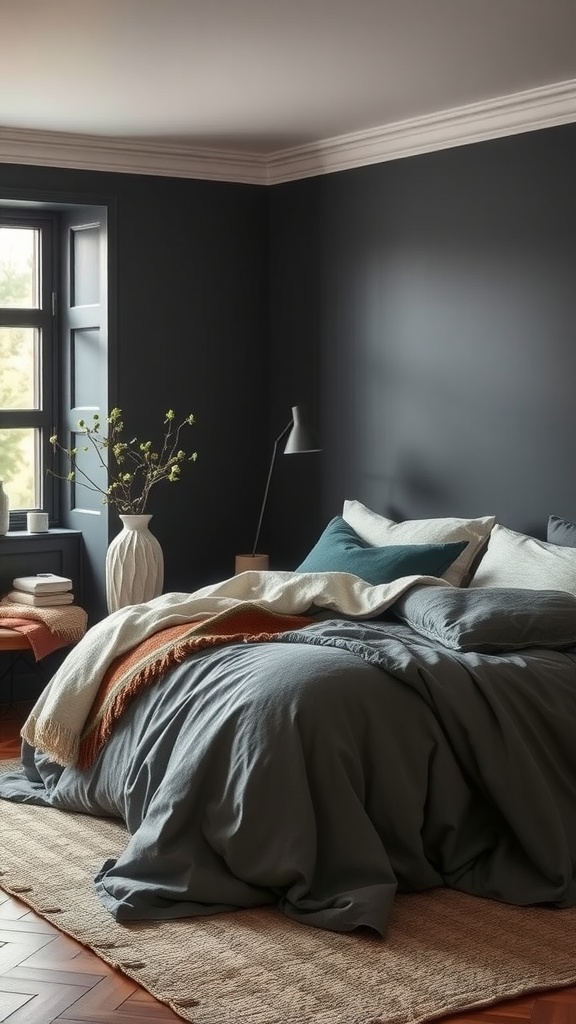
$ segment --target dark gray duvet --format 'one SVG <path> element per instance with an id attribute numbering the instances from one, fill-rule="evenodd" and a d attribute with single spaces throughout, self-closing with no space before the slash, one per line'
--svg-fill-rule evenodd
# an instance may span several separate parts
<path id="1" fill-rule="evenodd" d="M 99 898 L 118 920 L 171 918 L 274 903 L 290 917 L 317 926 L 346 932 L 365 925 L 384 935 L 395 894 L 442 885 L 516 904 L 576 905 L 576 653 L 537 648 L 496 655 L 453 652 L 397 622 L 329 620 L 286 635 L 274 642 L 230 645 L 195 654 L 135 699 L 91 769 L 62 768 L 24 744 L 23 771 L 0 778 L 0 797 L 124 819 L 131 836 L 121 857 L 103 864 L 94 881 Z"/>

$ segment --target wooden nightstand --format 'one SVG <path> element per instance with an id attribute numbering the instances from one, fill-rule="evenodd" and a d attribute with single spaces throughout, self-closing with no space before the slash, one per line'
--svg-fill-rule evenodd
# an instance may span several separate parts
<path id="1" fill-rule="evenodd" d="M 8 651 L 13 652 L 32 649 L 26 636 L 14 630 L 2 627 L 0 630 L 0 652 Z"/>

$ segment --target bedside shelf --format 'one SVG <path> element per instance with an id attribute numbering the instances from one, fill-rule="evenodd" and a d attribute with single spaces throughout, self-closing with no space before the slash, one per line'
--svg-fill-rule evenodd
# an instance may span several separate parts
<path id="1" fill-rule="evenodd" d="M 36 574 L 40 572 L 51 572 L 72 579 L 75 603 L 82 605 L 82 532 L 56 528 L 41 534 L 31 534 L 26 531 L 11 531 L 5 535 L 0 536 L 0 596 L 5 595 L 12 587 L 12 580 L 19 576 Z"/>

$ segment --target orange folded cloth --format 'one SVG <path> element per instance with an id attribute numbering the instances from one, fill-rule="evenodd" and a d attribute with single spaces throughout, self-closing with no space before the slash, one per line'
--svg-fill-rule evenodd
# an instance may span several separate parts
<path id="1" fill-rule="evenodd" d="M 26 636 L 34 655 L 36 661 L 40 661 L 55 650 L 71 645 L 71 641 L 67 637 L 54 634 L 43 623 L 26 619 L 2 617 L 0 621 L 3 628 L 12 629 Z"/>
<path id="2" fill-rule="evenodd" d="M 87 614 L 84 609 L 76 605 L 70 605 L 63 607 L 36 607 L 14 603 L 5 596 L 0 600 L 0 624 L 9 628 L 16 628 L 9 625 L 9 620 L 20 622 L 20 629 L 23 623 L 40 623 L 51 633 L 57 642 L 55 647 L 59 647 L 78 642 L 86 634 L 87 622 Z"/>

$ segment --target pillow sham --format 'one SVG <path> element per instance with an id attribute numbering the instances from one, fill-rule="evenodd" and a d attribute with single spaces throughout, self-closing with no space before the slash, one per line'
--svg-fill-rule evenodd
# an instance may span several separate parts
<path id="1" fill-rule="evenodd" d="M 405 576 L 420 575 L 438 577 L 462 551 L 466 542 L 442 544 L 390 545 L 383 547 L 375 547 L 362 540 L 349 524 L 340 517 L 335 517 L 329 523 L 312 549 L 295 571 L 300 573 L 309 572 L 347 572 L 355 575 L 372 585 L 387 583 Z"/>
<path id="2" fill-rule="evenodd" d="M 455 651 L 493 653 L 531 647 L 558 649 L 576 645 L 576 596 L 561 591 L 508 588 L 479 588 L 475 590 L 416 586 L 404 594 L 392 607 L 394 614 L 420 634 Z"/>
<path id="3" fill-rule="evenodd" d="M 375 513 L 357 500 L 344 500 L 343 518 L 359 535 L 362 539 L 370 544 L 381 546 L 392 544 L 421 544 L 459 542 L 465 542 L 462 552 L 443 572 L 441 578 L 455 586 L 461 586 L 467 582 L 468 575 L 477 556 L 485 545 L 495 522 L 495 516 L 487 516 L 474 519 L 450 518 L 407 520 L 399 523 Z"/>
<path id="4" fill-rule="evenodd" d="M 496 524 L 492 531 L 487 549 L 469 585 L 469 589 L 485 587 L 525 588 L 539 590 L 559 590 L 576 595 L 576 549 L 545 542 Z"/>
<path id="5" fill-rule="evenodd" d="M 576 547 L 576 524 L 570 522 L 560 517 L 554 515 L 550 515 L 548 520 L 547 533 L 547 542 L 566 547 Z"/>

